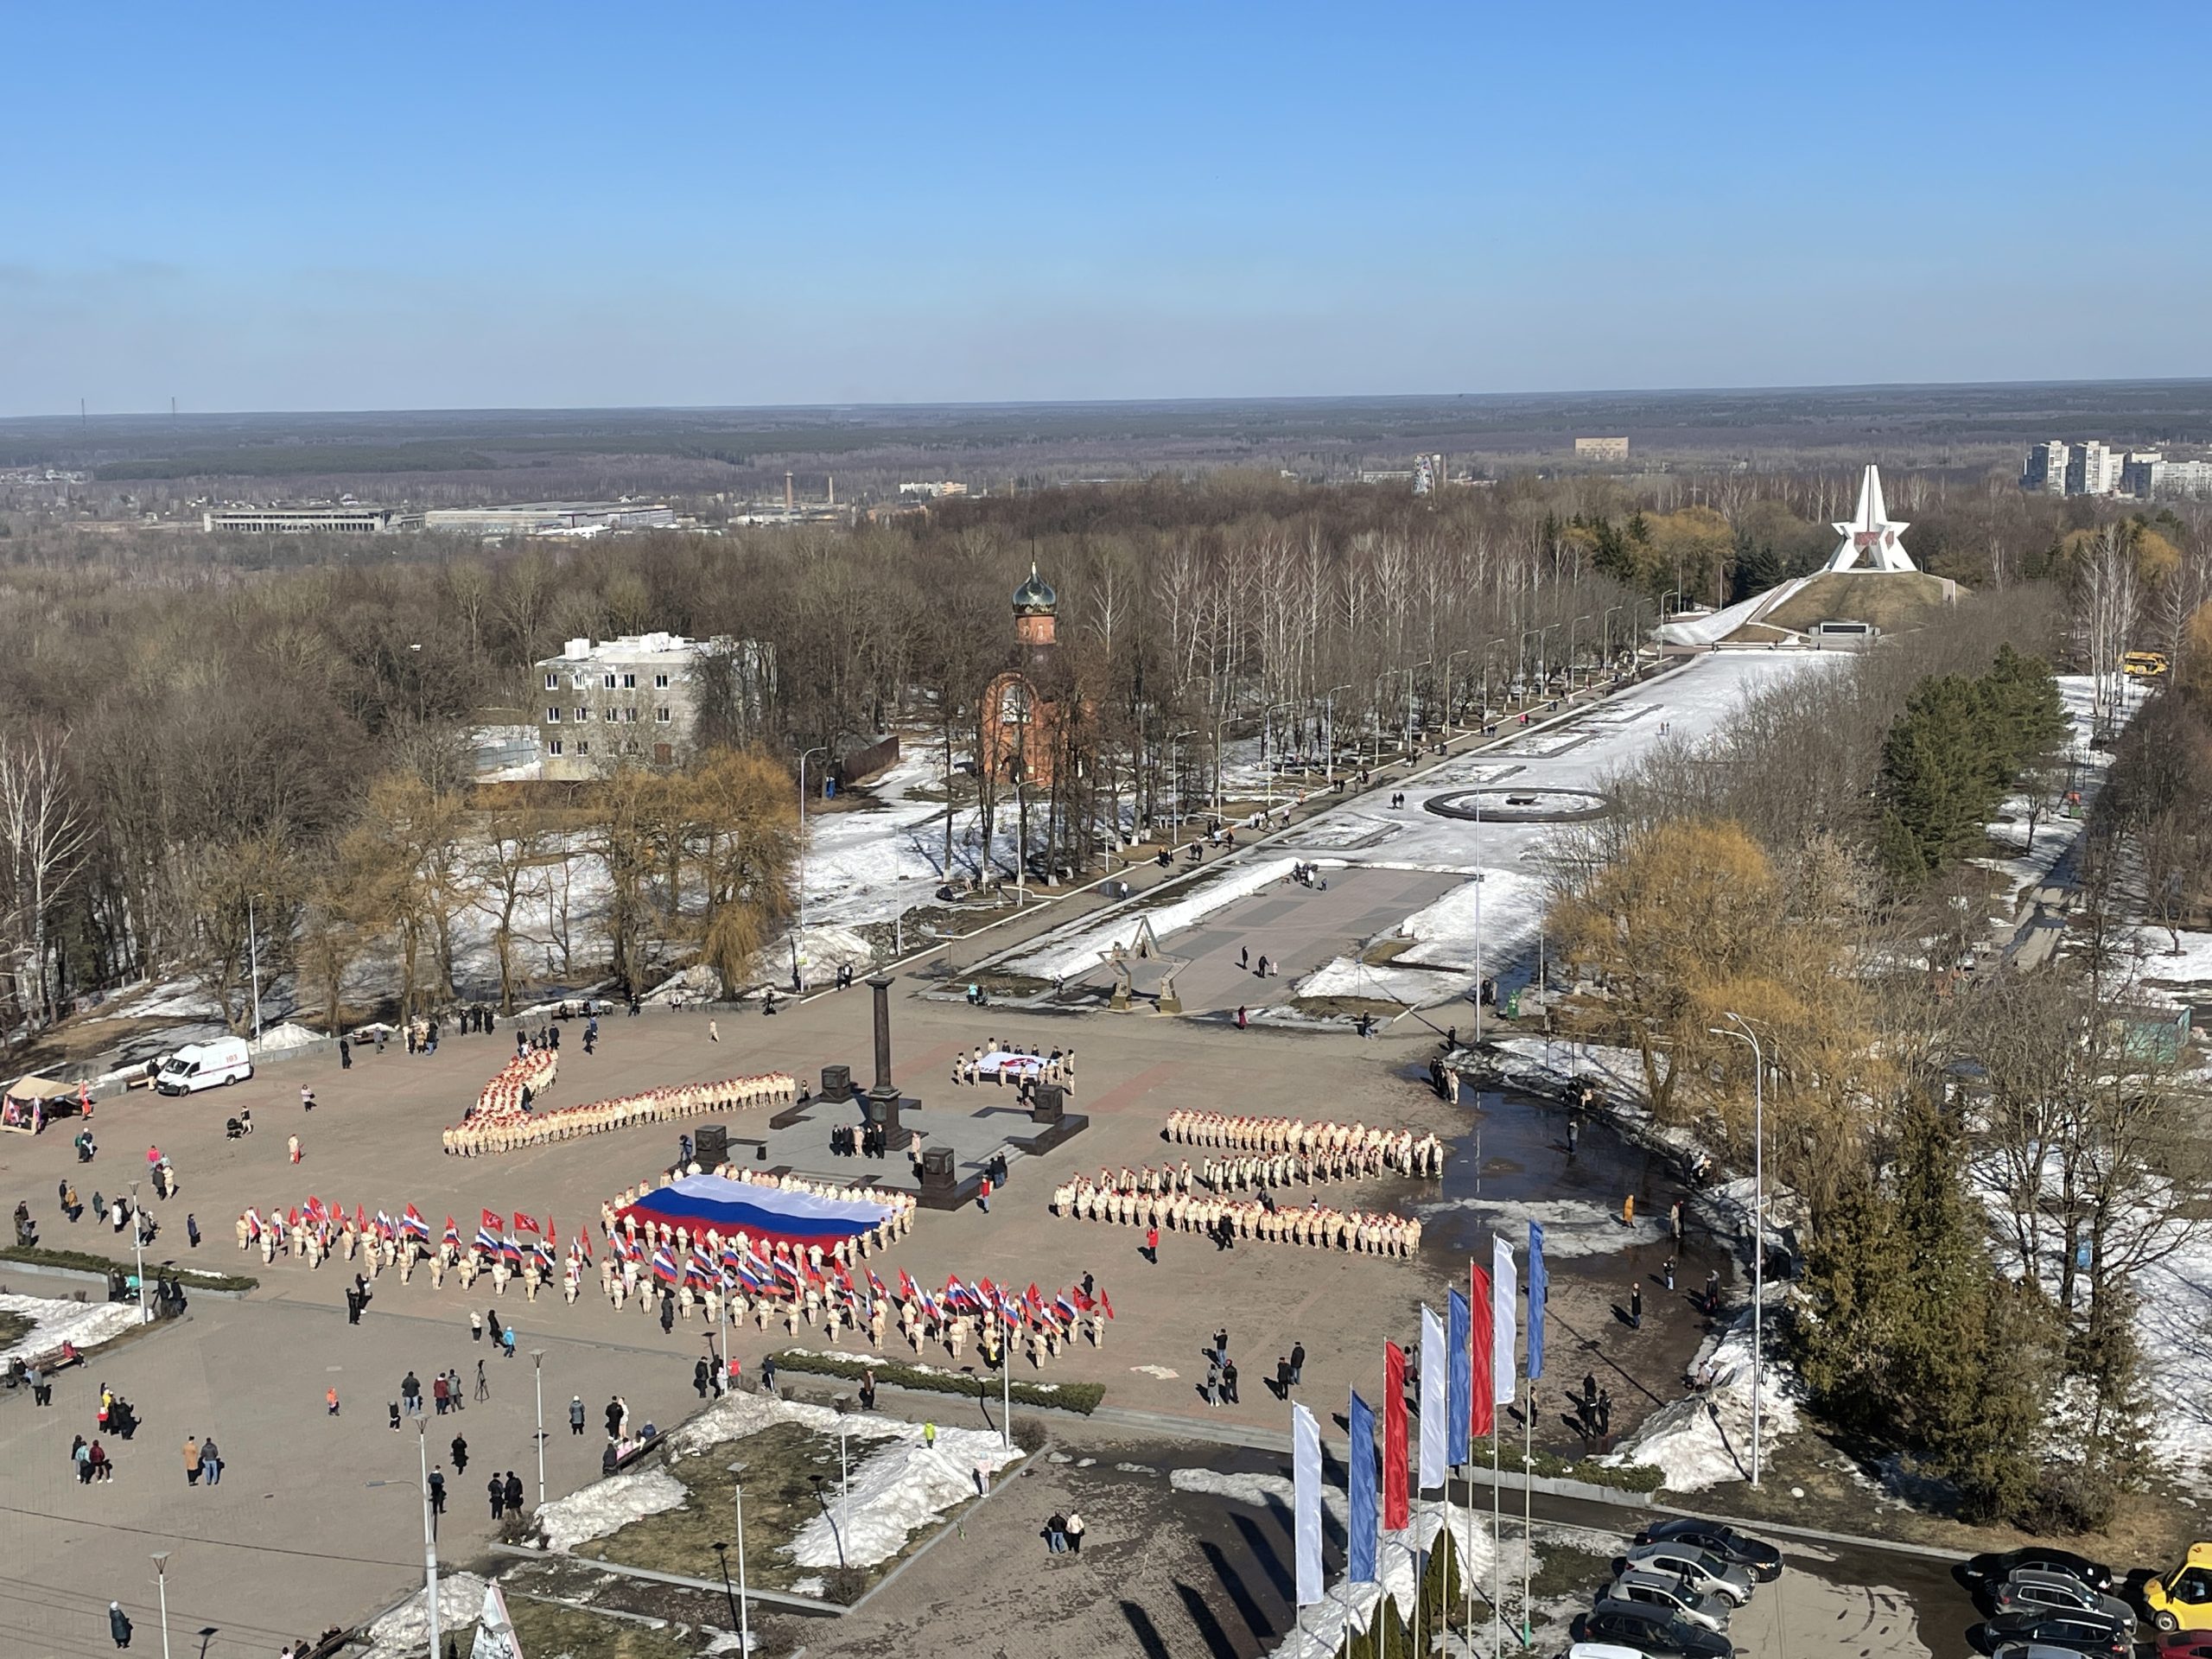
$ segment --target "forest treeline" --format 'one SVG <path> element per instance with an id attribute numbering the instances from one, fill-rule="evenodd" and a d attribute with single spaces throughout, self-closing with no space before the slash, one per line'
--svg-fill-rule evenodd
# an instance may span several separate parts
<path id="1" fill-rule="evenodd" d="M 88 536 L 58 524 L 0 541 L 0 779 L 10 795 L 0 893 L 7 1030 L 24 1035 L 82 996 L 185 963 L 211 973 L 235 944 L 234 899 L 246 885 L 270 892 L 271 935 L 296 940 L 314 884 L 392 779 L 462 799 L 475 828 L 457 735 L 488 711 L 535 702 L 529 667 L 570 638 L 653 631 L 764 641 L 774 653 L 774 692 L 756 711 L 726 699 L 686 763 L 747 754 L 773 766 L 902 724 L 936 753 L 950 778 L 975 747 L 982 690 L 1011 652 L 1009 594 L 1033 562 L 1058 589 L 1063 755 L 1051 787 L 1020 799 L 1021 857 L 1046 871 L 1077 871 L 1170 791 L 1203 798 L 1222 741 L 1264 722 L 1274 744 L 1313 751 L 1325 734 L 1389 748 L 1413 730 L 1568 674 L 1593 675 L 1681 596 L 1725 599 L 1742 569 L 1815 560 L 1856 484 L 1842 473 L 1651 480 L 1516 479 L 1419 499 L 1384 486 L 1322 490 L 1249 474 L 971 500 L 880 524 L 645 535 L 581 543 Z M 1988 588 L 2040 589 L 2081 537 L 2107 534 L 2078 505 L 1904 477 L 1891 490 L 1930 568 Z M 1007 810 L 1005 779 L 954 779 L 985 822 Z M 599 925 L 582 955 L 601 966 L 662 945 L 626 943 Z M 2178 522 L 2127 529 L 2133 542 L 2194 550 L 2198 529 Z M 680 912 L 657 874 L 646 887 L 664 918 Z M 670 950 L 695 949 L 702 920 L 671 931 Z M 736 935 L 772 928 L 780 910 L 764 905 Z M 589 815 L 600 791 L 587 789 L 569 810 Z M 251 873 L 285 860 L 285 880 Z"/>

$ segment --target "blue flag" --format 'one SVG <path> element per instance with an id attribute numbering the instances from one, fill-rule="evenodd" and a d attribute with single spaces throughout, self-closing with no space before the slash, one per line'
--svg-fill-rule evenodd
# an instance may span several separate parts
<path id="1" fill-rule="evenodd" d="M 1449 1293 L 1447 1342 L 1449 1355 L 1447 1461 L 1453 1465 L 1465 1465 L 1470 1459 L 1472 1397 L 1471 1306 L 1465 1296 L 1456 1288 Z"/>
<path id="2" fill-rule="evenodd" d="M 1373 1411 L 1354 1390 L 1351 1395 L 1350 1417 L 1351 1448 L 1349 1471 L 1348 1580 L 1354 1584 L 1376 1581 L 1380 1517 L 1374 1418 Z"/>
<path id="3" fill-rule="evenodd" d="M 1532 1221 L 1529 1224 L 1527 1376 L 1532 1382 L 1542 1376 L 1544 1319 L 1545 1305 L 1548 1296 L 1548 1273 L 1543 1255 L 1543 1230 L 1541 1224 Z"/>

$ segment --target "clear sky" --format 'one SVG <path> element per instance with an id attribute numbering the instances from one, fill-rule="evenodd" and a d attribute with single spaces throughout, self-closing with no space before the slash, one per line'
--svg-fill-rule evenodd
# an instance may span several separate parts
<path id="1" fill-rule="evenodd" d="M 2113 10 L 2040 3 L 1636 4 L 900 5 L 211 4 L 20 5 L 1 13 L 0 412 L 250 410 L 944 401 L 1465 391 L 2212 375 L 2212 127 L 2202 88 L 2212 8 L 2159 1 Z"/>

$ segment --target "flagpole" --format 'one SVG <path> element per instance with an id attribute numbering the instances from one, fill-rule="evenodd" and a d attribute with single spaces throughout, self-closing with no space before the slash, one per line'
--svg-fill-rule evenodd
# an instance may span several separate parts
<path id="1" fill-rule="evenodd" d="M 1532 1469 L 1534 1400 L 1535 1388 L 1531 1383 L 1524 1412 L 1523 1618 L 1521 1636 L 1525 1648 L 1531 1644 L 1530 1614 L 1532 1504 Z M 1541 1319 L 1541 1310 L 1531 1309 L 1531 1319 Z"/>
<path id="2" fill-rule="evenodd" d="M 1502 1653 L 1502 1608 L 1503 1565 L 1499 1481 L 1499 1434 L 1497 1414 L 1493 1408 L 1492 1435 L 1493 1469 L 1493 1657 Z M 1497 1362 L 1493 1353 L 1493 1366 Z"/>

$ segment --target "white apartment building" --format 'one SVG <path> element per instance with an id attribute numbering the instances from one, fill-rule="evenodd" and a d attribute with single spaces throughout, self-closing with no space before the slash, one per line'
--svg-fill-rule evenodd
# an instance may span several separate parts
<path id="1" fill-rule="evenodd" d="M 711 653 L 730 657 L 735 680 L 731 689 L 744 718 L 756 721 L 773 689 L 773 653 L 760 641 L 696 640 L 664 632 L 601 640 L 569 639 L 559 655 L 534 664 L 542 777 L 553 781 L 588 779 L 625 763 L 664 766 L 680 764 L 689 757 L 698 724 L 702 661 Z"/>
<path id="2" fill-rule="evenodd" d="M 2168 461 L 2158 451 L 2130 451 L 2113 448 L 2100 440 L 2079 442 L 2048 441 L 2031 445 L 2019 483 L 2024 491 L 2073 496 L 2126 495 L 2146 499 L 2157 493 L 2197 493 L 2200 487 L 2192 482 L 2202 463 Z"/>

